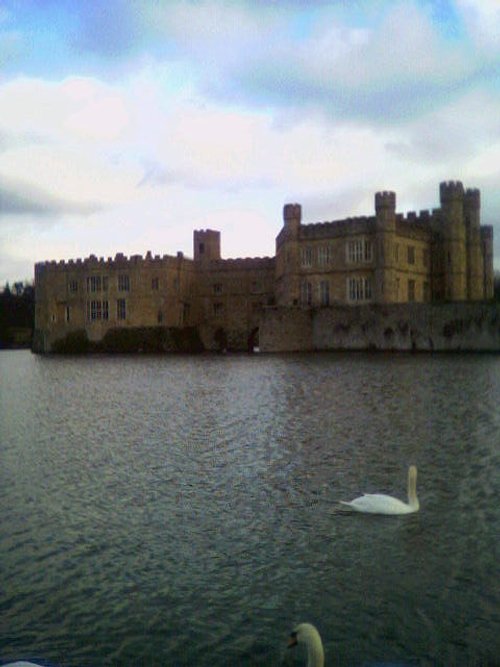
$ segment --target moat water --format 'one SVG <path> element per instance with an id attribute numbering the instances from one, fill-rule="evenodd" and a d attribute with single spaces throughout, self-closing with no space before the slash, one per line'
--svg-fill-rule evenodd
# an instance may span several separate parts
<path id="1" fill-rule="evenodd" d="M 169 357 L 150 356 L 42 357 L 24 351 L 0 353 L 0 662 L 23 658 L 53 665 L 242 666 L 305 665 L 303 652 L 286 650 L 287 636 L 296 622 L 311 621 L 318 627 L 325 645 L 326 665 L 362 665 L 385 662 L 427 666 L 489 666 L 500 665 L 500 356 L 344 354 Z M 407 465 L 416 463 L 421 512 L 397 518 L 339 513 L 337 500 L 354 498 L 363 491 L 380 491 L 406 498 Z"/>

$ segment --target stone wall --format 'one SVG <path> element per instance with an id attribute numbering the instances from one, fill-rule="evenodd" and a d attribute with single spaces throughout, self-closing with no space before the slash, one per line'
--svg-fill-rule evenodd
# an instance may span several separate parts
<path id="1" fill-rule="evenodd" d="M 477 351 L 500 352 L 500 305 L 488 303 L 474 304 L 421 304 L 369 305 L 353 307 L 342 306 L 317 309 L 283 308 L 268 309 L 264 312 L 260 329 L 260 350 L 266 352 L 329 350 L 435 351 Z"/>
<path id="2" fill-rule="evenodd" d="M 264 309 L 261 318 L 259 334 L 260 350 L 264 352 L 277 352 L 310 351 L 314 350 L 313 341 L 313 322 L 315 315 L 314 310 L 291 307 L 273 307 Z"/>

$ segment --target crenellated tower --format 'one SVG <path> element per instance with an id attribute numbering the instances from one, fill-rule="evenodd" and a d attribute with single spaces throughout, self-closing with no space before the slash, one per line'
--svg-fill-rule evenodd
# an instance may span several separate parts
<path id="1" fill-rule="evenodd" d="M 276 241 L 276 300 L 279 305 L 297 305 L 300 300 L 300 253 L 299 242 L 302 211 L 299 203 L 287 203 L 283 209 L 283 228 Z"/>
<path id="2" fill-rule="evenodd" d="M 302 214 L 301 205 L 296 203 L 292 204 L 289 203 L 284 205 L 283 212 L 283 218 L 286 236 L 290 239 L 297 239 L 298 237 Z"/>
<path id="3" fill-rule="evenodd" d="M 489 225 L 481 226 L 480 232 L 483 260 L 484 265 L 483 280 L 484 299 L 492 299 L 494 295 L 494 277 L 493 254 L 493 227 Z"/>
<path id="4" fill-rule="evenodd" d="M 376 229 L 376 258 L 375 281 L 375 300 L 380 303 L 390 303 L 397 301 L 394 258 L 394 251 L 396 231 L 396 193 L 391 191 L 384 191 L 375 193 Z"/>
<path id="5" fill-rule="evenodd" d="M 467 297 L 467 265 L 466 238 L 464 218 L 464 188 L 462 182 L 458 181 L 440 182 L 440 196 L 442 223 L 443 252 L 444 296 L 446 300 L 455 301 L 464 301 Z"/>
<path id="6" fill-rule="evenodd" d="M 208 229 L 206 230 L 195 230 L 193 234 L 193 241 L 194 251 L 193 255 L 195 261 L 204 263 L 213 260 L 217 260 L 221 258 L 220 247 L 220 232 Z"/>
<path id="7" fill-rule="evenodd" d="M 480 191 L 475 188 L 470 188 L 465 191 L 464 198 L 464 217 L 466 240 L 466 254 L 467 272 L 466 276 L 467 286 L 467 299 L 475 301 L 484 299 L 484 267 L 482 247 L 481 242 L 480 219 Z"/>

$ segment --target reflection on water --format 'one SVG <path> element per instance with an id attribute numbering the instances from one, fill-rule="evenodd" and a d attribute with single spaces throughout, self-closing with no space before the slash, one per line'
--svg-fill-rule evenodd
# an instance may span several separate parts
<path id="1" fill-rule="evenodd" d="M 500 519 L 499 496 L 500 356 L 326 354 L 314 355 L 195 357 L 112 357 L 68 358 L 36 357 L 27 352 L 1 352 L 0 357 L 0 616 L 0 660 L 27 657 L 63 665 L 251 665 L 304 664 L 304 654 L 285 651 L 286 637 L 294 623 L 305 620 L 316 623 L 325 643 L 327 664 L 353 665 L 384 660 L 419 665 L 498 665 L 500 614 L 498 578 Z M 406 467 L 413 462 L 419 466 L 420 513 L 402 518 L 339 514 L 337 501 L 375 490 L 406 498 Z"/>

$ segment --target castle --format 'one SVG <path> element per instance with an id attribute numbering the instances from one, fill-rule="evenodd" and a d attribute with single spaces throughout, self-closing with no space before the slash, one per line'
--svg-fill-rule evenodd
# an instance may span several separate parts
<path id="1" fill-rule="evenodd" d="M 34 351 L 51 351 L 55 343 L 77 331 L 84 331 L 90 341 L 100 341 L 110 330 L 155 327 L 180 329 L 191 327 L 196 329 L 205 348 L 247 350 L 258 344 L 259 328 L 266 309 L 284 307 L 304 311 L 345 305 L 485 302 L 493 298 L 493 228 L 480 225 L 480 192 L 476 189 L 465 189 L 460 181 L 440 183 L 440 207 L 429 211 L 397 213 L 395 192 L 380 192 L 375 194 L 375 215 L 311 224 L 302 224 L 300 204 L 285 204 L 283 226 L 276 239 L 275 257 L 232 259 L 222 259 L 220 253 L 220 231 L 196 230 L 193 236 L 193 257 L 148 254 L 125 257 L 122 253 L 106 259 L 92 255 L 85 259 L 43 262 L 35 264 L 35 289 L 36 301 Z"/>

